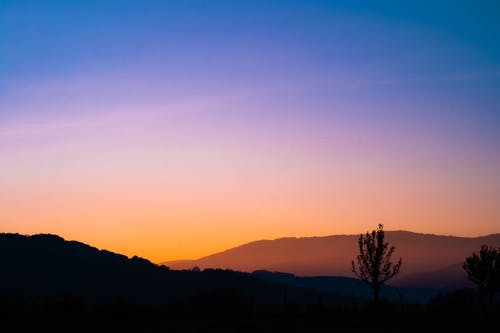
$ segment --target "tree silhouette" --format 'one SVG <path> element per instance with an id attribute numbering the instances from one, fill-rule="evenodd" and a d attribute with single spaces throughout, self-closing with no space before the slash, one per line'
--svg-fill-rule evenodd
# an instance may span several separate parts
<path id="1" fill-rule="evenodd" d="M 369 285 L 372 289 L 375 303 L 378 303 L 381 289 L 384 284 L 398 273 L 402 264 L 401 257 L 396 264 L 391 262 L 391 257 L 395 249 L 394 246 L 389 247 L 388 243 L 384 241 L 384 236 L 383 225 L 379 224 L 378 229 L 364 235 L 360 235 L 358 242 L 360 254 L 357 257 L 357 265 L 352 260 L 352 271 L 356 276 Z"/>
<path id="2" fill-rule="evenodd" d="M 479 295 L 481 304 L 484 306 L 484 302 L 485 296 L 488 296 L 488 304 L 491 305 L 493 301 L 495 293 L 499 291 L 500 287 L 500 249 L 496 249 L 485 245 L 482 245 L 479 252 L 479 255 L 474 252 L 470 257 L 467 257 L 463 267 L 468 275 L 468 279 L 477 285 Z"/>

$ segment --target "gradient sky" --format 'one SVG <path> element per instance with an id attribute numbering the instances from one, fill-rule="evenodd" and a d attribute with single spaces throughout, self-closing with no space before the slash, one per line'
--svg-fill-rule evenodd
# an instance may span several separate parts
<path id="1" fill-rule="evenodd" d="M 383 222 L 388 230 L 403 229 L 421 232 L 471 236 L 500 232 L 500 1 L 43 1 L 1 0 L 0 5 L 0 232 L 52 233 L 129 255 L 139 255 L 155 261 L 195 258 L 257 239 L 364 232 Z"/>

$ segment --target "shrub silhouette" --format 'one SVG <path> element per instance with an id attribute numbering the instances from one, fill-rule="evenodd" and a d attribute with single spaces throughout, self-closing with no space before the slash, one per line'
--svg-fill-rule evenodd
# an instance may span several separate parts
<path id="1" fill-rule="evenodd" d="M 480 301 L 483 306 L 485 305 L 485 298 L 487 295 L 488 303 L 491 306 L 496 292 L 498 292 L 500 288 L 500 249 L 496 249 L 485 245 L 482 245 L 478 254 L 474 253 L 469 257 L 467 257 L 465 262 L 463 265 L 464 270 L 467 272 L 469 280 L 476 284 L 479 293 Z"/>
<path id="2" fill-rule="evenodd" d="M 389 247 L 388 243 L 384 241 L 384 236 L 383 225 L 379 224 L 378 229 L 364 235 L 361 234 L 358 241 L 359 251 L 360 253 L 357 257 L 357 265 L 352 260 L 352 272 L 360 279 L 369 285 L 373 292 L 374 302 L 378 304 L 382 286 L 399 272 L 402 262 L 401 257 L 396 264 L 391 262 L 391 257 L 395 249 L 394 246 Z"/>

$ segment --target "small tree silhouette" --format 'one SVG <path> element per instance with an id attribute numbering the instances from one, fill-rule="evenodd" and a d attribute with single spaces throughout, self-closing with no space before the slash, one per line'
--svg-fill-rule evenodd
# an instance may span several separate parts
<path id="1" fill-rule="evenodd" d="M 360 236 L 358 242 L 360 254 L 357 257 L 357 265 L 352 260 L 352 271 L 356 276 L 369 285 L 372 289 L 375 303 L 378 303 L 381 289 L 384 284 L 398 273 L 402 264 L 402 258 L 395 264 L 391 262 L 391 257 L 395 249 L 394 246 L 389 247 L 387 242 L 384 242 L 384 236 L 383 225 L 379 224 L 378 229 Z"/>
<path id="2" fill-rule="evenodd" d="M 491 306 L 496 292 L 498 292 L 500 288 L 500 249 L 496 249 L 485 245 L 482 245 L 479 252 L 479 255 L 474 252 L 470 257 L 467 257 L 463 267 L 468 275 L 468 279 L 477 285 L 479 295 L 481 304 L 483 307 L 485 304 L 485 296 L 488 296 L 488 304 Z"/>

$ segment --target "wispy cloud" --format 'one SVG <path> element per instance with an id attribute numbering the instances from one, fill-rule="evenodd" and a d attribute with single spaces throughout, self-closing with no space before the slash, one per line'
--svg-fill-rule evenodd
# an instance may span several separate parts
<path id="1" fill-rule="evenodd" d="M 367 79 L 350 82 L 347 82 L 346 85 L 352 87 L 375 86 L 395 85 L 404 84 L 422 83 L 429 82 L 446 82 L 459 81 L 476 80 L 483 79 L 496 78 L 500 77 L 500 70 L 494 70 L 489 72 L 473 73 L 455 74 L 440 76 L 406 77 L 408 78 L 380 79 Z"/>
<path id="2" fill-rule="evenodd" d="M 175 86 L 175 78 L 145 78 L 143 74 L 133 73 L 110 72 L 97 74 L 84 74 L 44 79 L 28 82 L 20 80 L 10 82 L 0 99 L 0 107 L 6 110 L 4 117 L 0 112 L 0 138 L 33 135 L 50 131 L 68 131 L 112 125 L 129 124 L 144 121 L 153 121 L 196 114 L 216 113 L 225 111 L 238 112 L 248 109 L 247 105 L 257 103 L 260 97 L 286 94 L 290 91 L 303 89 L 304 82 L 285 82 L 277 80 L 272 82 L 236 83 L 232 86 L 218 86 L 209 81 L 205 82 L 194 80 L 193 87 Z"/>

